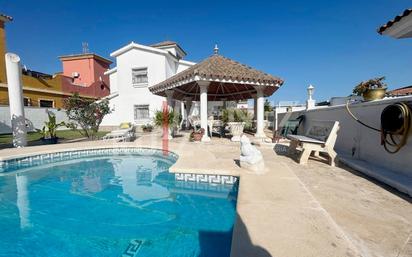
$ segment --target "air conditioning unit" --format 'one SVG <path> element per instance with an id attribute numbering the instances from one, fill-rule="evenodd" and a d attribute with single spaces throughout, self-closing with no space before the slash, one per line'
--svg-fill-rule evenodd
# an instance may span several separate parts
<path id="1" fill-rule="evenodd" d="M 81 75 L 77 72 L 72 72 L 72 76 L 73 78 L 77 78 Z"/>

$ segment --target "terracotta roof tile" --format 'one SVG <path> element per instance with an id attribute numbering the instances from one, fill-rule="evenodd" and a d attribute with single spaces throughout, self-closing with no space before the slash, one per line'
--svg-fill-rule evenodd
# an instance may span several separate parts
<path id="1" fill-rule="evenodd" d="M 166 40 L 168 41 L 164 41 L 154 44 L 150 45 L 150 47 L 155 47 L 155 48 L 159 47 L 160 48 L 168 46 L 175 46 L 173 45 L 177 46 L 186 56 L 186 53 L 180 46 L 177 42 Z"/>
<path id="2" fill-rule="evenodd" d="M 155 91 L 161 88 L 166 87 L 184 80 L 193 79 L 196 75 L 207 79 L 232 80 L 243 81 L 245 85 L 249 83 L 252 84 L 256 83 L 267 84 L 276 84 L 283 85 L 283 80 L 279 78 L 255 69 L 225 57 L 216 54 L 189 68 L 158 84 L 151 87 L 151 90 Z"/>
<path id="3" fill-rule="evenodd" d="M 264 96 L 270 96 L 285 82 L 279 78 L 255 69 L 220 55 L 215 54 L 183 71 L 156 85 L 149 87 L 150 92 L 158 95 L 165 96 L 165 91 L 169 89 L 174 89 L 173 98 L 180 100 L 190 97 L 195 101 L 199 101 L 199 87 L 197 81 L 210 81 L 208 89 L 208 99 L 212 101 L 225 100 L 243 100 L 253 98 L 256 93 L 256 86 L 263 87 Z"/>
<path id="4" fill-rule="evenodd" d="M 408 86 L 392 90 L 387 92 L 387 95 L 392 96 L 399 96 L 412 95 L 412 85 L 410 86 Z"/>
<path id="5" fill-rule="evenodd" d="M 159 47 L 173 45 L 179 45 L 176 42 L 167 40 L 168 41 L 163 41 L 155 44 L 149 45 L 152 47 Z"/>
<path id="6" fill-rule="evenodd" d="M 398 15 L 393 19 L 389 21 L 385 24 L 378 28 L 378 30 L 377 30 L 379 34 L 382 34 L 385 30 L 389 28 L 394 24 L 398 22 L 403 18 L 407 16 L 412 13 L 412 8 L 404 10 L 402 14 Z"/>

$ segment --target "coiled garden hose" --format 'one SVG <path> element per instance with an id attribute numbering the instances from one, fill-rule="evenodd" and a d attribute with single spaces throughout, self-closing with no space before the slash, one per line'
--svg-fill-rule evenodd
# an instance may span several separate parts
<path id="1" fill-rule="evenodd" d="M 395 153 L 399 151 L 402 147 L 406 145 L 408 139 L 411 126 L 412 111 L 406 102 L 400 102 L 388 106 L 382 111 L 381 116 L 381 143 L 384 147 L 387 152 L 391 153 Z M 398 140 L 395 140 L 395 137 L 398 137 Z"/>
<path id="2" fill-rule="evenodd" d="M 396 103 L 388 106 L 382 111 L 381 116 L 381 128 L 379 129 L 373 127 L 365 123 L 360 120 L 350 111 L 349 106 L 349 101 L 347 101 L 346 106 L 347 111 L 353 119 L 362 125 L 370 129 L 381 133 L 381 143 L 386 151 L 393 154 L 398 152 L 407 143 L 411 126 L 412 112 L 411 107 L 409 107 L 407 103 L 403 102 Z"/>

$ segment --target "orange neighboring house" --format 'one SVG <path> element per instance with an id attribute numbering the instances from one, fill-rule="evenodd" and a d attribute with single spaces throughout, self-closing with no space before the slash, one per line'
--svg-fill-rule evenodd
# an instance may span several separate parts
<path id="1" fill-rule="evenodd" d="M 59 57 L 62 62 L 63 68 L 63 72 L 52 75 L 29 70 L 24 68 L 22 77 L 24 101 L 25 106 L 52 108 L 63 108 L 63 99 L 77 92 L 84 97 L 95 99 L 110 95 L 109 77 L 103 73 L 110 68 L 111 61 L 96 54 L 90 53 L 85 54 L 71 55 Z M 8 96 L 8 89 L 4 56 L 6 52 L 5 23 L 14 20 L 9 16 L 0 14 L 0 105 L 8 105 L 9 101 Z"/>

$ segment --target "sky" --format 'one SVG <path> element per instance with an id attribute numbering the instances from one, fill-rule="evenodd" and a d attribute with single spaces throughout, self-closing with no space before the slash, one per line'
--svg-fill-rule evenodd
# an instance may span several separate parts
<path id="1" fill-rule="evenodd" d="M 112 52 L 132 41 L 142 44 L 150 44 L 166 40 L 176 41 L 188 54 L 185 59 L 191 61 L 198 62 L 213 54 L 214 43 L 218 44 L 220 54 L 255 68 L 284 79 L 285 84 L 268 99 L 274 103 L 281 101 L 299 101 L 303 103 L 307 97 L 306 89 L 310 83 L 315 87 L 314 98 L 318 101 L 323 101 L 335 96 L 345 96 L 350 95 L 354 86 L 360 81 L 379 76 L 385 76 L 389 89 L 412 85 L 412 39 L 395 39 L 376 33 L 377 28 L 412 6 L 412 0 L 334 0 L 232 1 L 178 1 L 72 0 L 68 1 L 52 0 L 33 1 L 25 0 L 0 0 L 0 12 L 11 16 L 15 19 L 6 25 L 7 51 L 19 54 L 22 61 L 29 69 L 52 74 L 62 69 L 58 56 L 69 54 L 82 53 L 82 42 L 88 42 L 90 51 L 106 57 Z"/>

